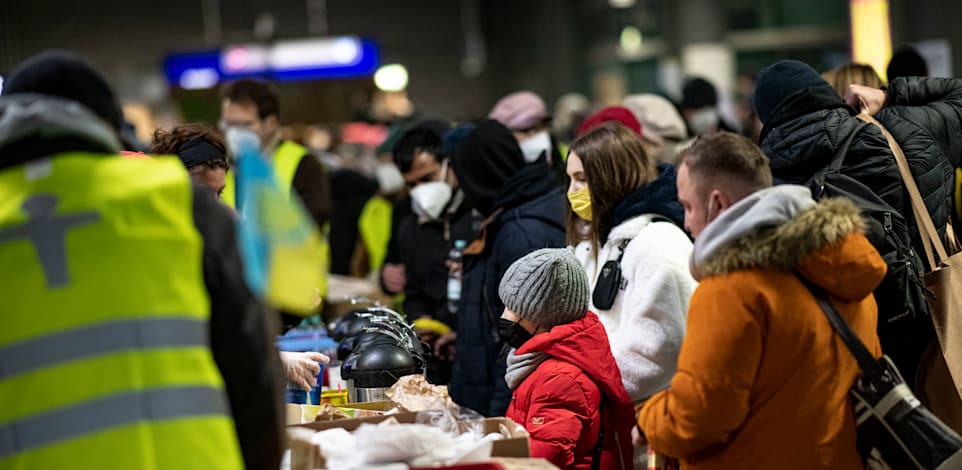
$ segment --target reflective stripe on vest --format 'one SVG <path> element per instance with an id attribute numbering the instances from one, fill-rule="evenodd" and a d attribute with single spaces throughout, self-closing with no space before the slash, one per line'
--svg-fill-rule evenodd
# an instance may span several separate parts
<path id="1" fill-rule="evenodd" d="M 0 468 L 144 468 L 237 469 L 243 464 L 222 381 L 208 345 L 210 308 L 203 277 L 203 245 L 193 221 L 191 179 L 177 158 L 130 160 L 110 156 L 72 153 L 0 171 L 0 298 L 4 299 L 0 330 Z"/>
<path id="2" fill-rule="evenodd" d="M 273 167 L 279 183 L 285 194 L 289 196 L 292 189 L 294 176 L 302 158 L 309 153 L 306 148 L 294 142 L 285 140 L 279 145 L 272 158 Z M 234 174 L 229 170 L 226 175 L 225 187 L 221 195 L 222 200 L 231 207 L 237 208 L 236 200 Z"/>
<path id="3" fill-rule="evenodd" d="M 229 413 L 223 390 L 218 388 L 193 386 L 129 392 L 103 397 L 51 412 L 32 416 L 0 426 L 0 459 L 21 452 L 111 428 L 141 422 L 209 415 L 224 415 Z"/>
<path id="4" fill-rule="evenodd" d="M 209 344 L 207 324 L 197 319 L 177 317 L 154 317 L 139 319 L 127 319 L 84 326 L 0 347 L 0 380 L 64 362 L 135 349 L 183 347 L 205 347 Z"/>

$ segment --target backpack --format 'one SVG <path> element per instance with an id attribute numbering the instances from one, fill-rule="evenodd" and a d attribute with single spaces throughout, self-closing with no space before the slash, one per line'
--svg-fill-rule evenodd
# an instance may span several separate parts
<path id="1" fill-rule="evenodd" d="M 832 197 L 844 197 L 855 202 L 867 224 L 865 235 L 880 254 L 888 267 L 886 276 L 874 292 L 878 307 L 879 323 L 893 323 L 903 319 L 912 319 L 929 314 L 925 287 L 919 273 L 924 272 L 924 263 L 912 248 L 906 220 L 902 213 L 889 205 L 863 183 L 841 172 L 843 161 L 854 138 L 867 124 L 860 121 L 855 129 L 848 135 L 830 164 L 815 174 L 808 184 L 815 200 Z"/>

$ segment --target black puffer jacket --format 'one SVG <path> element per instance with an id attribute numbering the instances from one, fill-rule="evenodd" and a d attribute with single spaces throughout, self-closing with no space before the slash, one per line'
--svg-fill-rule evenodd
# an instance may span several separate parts
<path id="1" fill-rule="evenodd" d="M 911 272 L 924 269 L 924 262 L 920 259 L 921 245 L 913 244 L 914 254 L 895 246 L 908 248 L 914 224 L 910 202 L 891 151 L 884 136 L 877 127 L 865 124 L 854 116 L 854 110 L 844 104 L 834 91 L 826 86 L 807 89 L 789 96 L 775 108 L 761 135 L 761 147 L 770 159 L 774 178 L 782 182 L 800 184 L 812 187 L 816 197 L 835 194 L 831 191 L 820 195 L 819 181 L 826 182 L 827 167 L 837 155 L 844 155 L 839 173 L 852 179 L 841 192 L 855 200 L 870 222 L 867 235 L 889 264 L 889 272 L 876 294 L 879 305 L 879 334 L 883 349 L 894 361 L 908 382 L 912 383 L 921 356 L 933 335 L 922 288 L 917 277 Z M 915 151 L 910 160 L 914 174 L 923 176 L 917 181 L 922 195 L 942 192 L 947 180 L 938 181 L 929 174 L 933 168 L 940 168 L 940 162 Z M 892 214 L 893 227 L 883 232 L 884 222 L 880 216 L 887 212 Z M 898 132 L 902 131 L 896 118 L 898 113 L 886 116 Z M 859 184 L 863 185 L 858 192 L 848 192 Z M 938 208 L 941 197 L 930 201 Z M 906 315 L 912 310 L 923 316 Z M 910 141 L 907 148 L 916 151 Z M 944 228 L 944 214 L 941 223 Z"/>
<path id="2" fill-rule="evenodd" d="M 898 78 L 891 83 L 887 93 L 886 106 L 875 117 L 884 124 L 899 144 L 906 156 L 927 208 L 940 235 L 944 236 L 944 228 L 953 211 L 955 168 L 960 166 L 962 158 L 962 80 L 933 78 L 908 77 Z M 919 253 L 923 253 L 920 239 L 914 218 L 906 217 L 914 247 Z"/>
<path id="3" fill-rule="evenodd" d="M 864 126 L 855 116 L 854 110 L 845 104 L 830 87 L 813 88 L 791 96 L 778 105 L 763 129 L 760 139 L 762 149 L 769 158 L 774 178 L 780 182 L 806 185 L 821 170 L 829 165 L 839 151 L 844 150 L 846 154 L 841 172 L 862 182 L 890 206 L 904 214 L 911 214 L 910 208 L 893 155 L 882 132 L 873 126 Z M 847 149 L 841 149 L 851 132 L 858 132 Z M 928 190 L 920 187 L 923 194 Z"/>

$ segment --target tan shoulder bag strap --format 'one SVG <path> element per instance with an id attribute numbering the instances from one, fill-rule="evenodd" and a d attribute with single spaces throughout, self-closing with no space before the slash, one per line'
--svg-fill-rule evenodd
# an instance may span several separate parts
<path id="1" fill-rule="evenodd" d="M 856 117 L 865 122 L 873 124 L 880 130 L 887 140 L 890 148 L 895 157 L 897 165 L 903 181 L 908 191 L 917 226 L 930 266 L 933 270 L 948 259 L 948 255 L 936 229 L 909 167 L 906 157 L 898 144 L 886 128 L 873 117 L 865 113 L 861 113 Z M 937 264 L 933 252 L 933 248 L 939 258 Z"/>

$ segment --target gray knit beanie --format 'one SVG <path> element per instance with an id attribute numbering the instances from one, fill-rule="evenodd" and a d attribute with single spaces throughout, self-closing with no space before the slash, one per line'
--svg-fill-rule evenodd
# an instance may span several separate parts
<path id="1" fill-rule="evenodd" d="M 555 326 L 570 323 L 584 317 L 588 309 L 589 301 L 589 289 L 587 276 L 571 248 L 565 249 L 541 249 L 524 256 L 512 264 L 504 274 L 499 287 L 499 295 L 506 308 L 510 309 L 522 317 L 541 327 L 550 329 Z"/>

